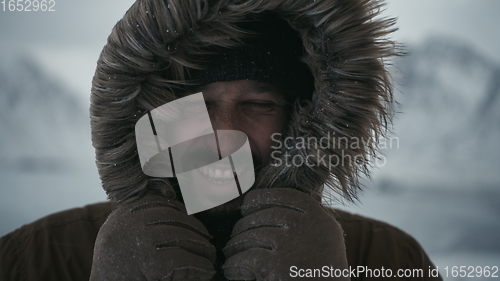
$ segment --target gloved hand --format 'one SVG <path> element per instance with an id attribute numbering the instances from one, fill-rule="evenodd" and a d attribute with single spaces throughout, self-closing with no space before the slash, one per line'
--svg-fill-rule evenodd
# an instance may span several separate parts
<path id="1" fill-rule="evenodd" d="M 216 248 L 209 243 L 210 236 L 203 224 L 192 216 L 187 215 L 184 205 L 177 201 L 161 196 L 147 195 L 139 200 L 121 205 L 115 210 L 110 215 L 99 231 L 95 245 L 90 281 L 115 280 L 210 280 L 215 273 L 213 266 L 216 256 Z"/>
<path id="2" fill-rule="evenodd" d="M 306 194 L 297 190 L 282 188 L 274 189 L 259 189 L 249 192 L 244 199 L 241 209 L 243 217 L 236 223 L 230 240 L 223 251 L 227 259 L 223 267 L 225 277 L 231 280 L 307 280 L 331 280 L 321 276 L 315 278 L 299 278 L 290 276 L 296 274 L 299 269 L 321 269 L 325 266 L 341 269 L 348 269 L 347 260 L 342 228 L 336 220 L 317 200 Z M 349 280 L 349 278 L 339 278 L 335 280 Z M 292 266 L 297 267 L 291 271 Z"/>

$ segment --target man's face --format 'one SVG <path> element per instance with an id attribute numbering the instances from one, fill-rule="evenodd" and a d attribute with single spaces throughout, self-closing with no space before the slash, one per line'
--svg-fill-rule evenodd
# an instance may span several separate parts
<path id="1" fill-rule="evenodd" d="M 206 85 L 199 89 L 203 94 L 212 125 L 214 130 L 236 130 L 247 134 L 256 174 L 269 160 L 273 144 L 271 134 L 280 133 L 284 130 L 288 120 L 287 106 L 284 94 L 270 84 L 247 80 L 240 80 L 228 82 L 217 82 Z M 213 167 L 214 171 L 200 169 L 199 182 L 203 182 L 203 177 L 207 182 L 206 188 L 214 188 L 213 193 L 226 193 L 230 183 L 220 179 L 213 179 L 215 173 L 225 174 L 228 167 Z M 239 197 L 218 207 L 210 209 L 207 213 L 214 214 L 222 212 L 232 212 L 238 209 L 243 196 Z M 217 153 L 217 145 L 202 143 L 188 152 L 197 154 L 206 153 Z M 229 155 L 234 151 L 234 147 L 221 147 L 221 155 Z M 221 139 L 219 135 L 219 142 L 225 142 Z"/>
<path id="2" fill-rule="evenodd" d="M 205 86 L 201 89 L 205 100 L 211 121 L 214 130 L 236 130 L 244 132 L 248 137 L 249 141 L 255 168 L 257 170 L 269 161 L 270 155 L 272 151 L 273 142 L 271 138 L 272 134 L 282 132 L 286 125 L 288 117 L 287 108 L 284 94 L 270 84 L 248 80 L 237 80 L 239 81 L 221 82 L 212 83 Z"/>

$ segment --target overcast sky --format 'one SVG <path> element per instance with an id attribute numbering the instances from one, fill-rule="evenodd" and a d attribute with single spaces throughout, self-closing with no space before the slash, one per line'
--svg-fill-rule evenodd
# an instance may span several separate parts
<path id="1" fill-rule="evenodd" d="M 386 14 L 393 16 L 398 18 L 398 25 L 400 29 L 396 34 L 396 38 L 405 42 L 415 43 L 420 41 L 431 35 L 441 35 L 453 37 L 460 39 L 476 48 L 487 56 L 500 63 L 500 33 L 498 29 L 500 25 L 500 18 L 498 17 L 500 10 L 500 1 L 494 0 L 400 0 L 392 0 L 388 1 Z"/>
<path id="2" fill-rule="evenodd" d="M 114 24 L 119 20 L 134 0 L 56 0 L 55 12 L 0 12 L 0 50 L 5 53 L 11 50 L 25 50 L 34 54 L 50 73 L 62 80 L 84 99 L 88 100 L 91 80 L 99 53 Z M 385 15 L 398 18 L 399 31 L 395 35 L 396 39 L 406 43 L 416 44 L 431 35 L 454 37 L 472 45 L 493 60 L 500 62 L 500 48 L 499 23 L 500 1 L 494 0 L 391 0 L 387 2 Z"/>

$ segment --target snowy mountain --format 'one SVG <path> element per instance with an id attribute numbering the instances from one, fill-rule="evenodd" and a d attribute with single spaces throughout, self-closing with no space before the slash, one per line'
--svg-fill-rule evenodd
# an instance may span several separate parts
<path id="1" fill-rule="evenodd" d="M 91 153 L 88 112 L 81 103 L 55 80 L 45 74 L 35 62 L 27 56 L 3 55 L 0 60 L 0 169 L 51 169 L 59 167 L 67 167 L 68 163 L 77 161 L 82 152 Z"/>
<path id="2" fill-rule="evenodd" d="M 460 182 L 495 184 L 500 182 L 500 175 L 496 172 L 500 166 L 500 150 L 497 146 L 500 139 L 500 66 L 490 61 L 462 42 L 446 38 L 434 37 L 420 45 L 407 49 L 409 55 L 399 59 L 393 72 L 397 85 L 396 96 L 401 105 L 395 119 L 393 137 L 398 138 L 397 146 L 384 151 L 387 158 L 386 164 L 374 173 L 374 179 L 382 181 L 423 184 L 427 181 L 445 184 Z M 24 168 L 58 165 L 63 157 L 68 161 L 83 152 L 87 155 L 94 155 L 90 143 L 88 112 L 84 106 L 55 80 L 47 76 L 29 56 L 4 56 L 0 60 L 0 167 L 12 166 Z"/>
<path id="3" fill-rule="evenodd" d="M 59 81 L 52 77 L 29 56 L 20 56 L 15 53 L 0 52 L 0 224 L 0 236 L 5 234 L 23 225 L 48 214 L 105 199 L 94 162 L 94 152 L 91 145 L 88 110 L 77 96 L 64 88 Z"/>
<path id="4" fill-rule="evenodd" d="M 500 66 L 490 61 L 462 42 L 444 38 L 431 38 L 423 44 L 408 49 L 408 55 L 399 59 L 393 72 L 397 83 L 396 98 L 401 105 L 399 114 L 395 117 L 393 137 L 397 137 L 399 141 L 399 148 L 394 147 L 386 153 L 387 165 L 378 171 L 377 177 L 402 182 L 414 182 L 419 185 L 428 182 L 437 182 L 442 184 L 469 183 L 478 183 L 493 185 L 500 183 L 500 150 L 498 146 L 500 139 Z"/>
<path id="5" fill-rule="evenodd" d="M 466 265 L 492 266 L 500 263 L 500 243 L 498 239 L 500 232 L 500 201 L 500 148 L 500 65 L 492 62 L 461 41 L 444 38 L 432 38 L 421 44 L 407 48 L 408 55 L 396 61 L 393 76 L 397 83 L 396 97 L 400 105 L 395 119 L 392 137 L 398 140 L 392 148 L 385 150 L 386 164 L 375 171 L 372 178 L 374 182 L 366 181 L 364 192 L 360 193 L 360 201 L 357 205 L 339 206 L 349 211 L 382 220 L 400 228 L 416 238 L 424 247 L 442 273 L 445 266 Z M 445 280 L 460 280 L 450 277 Z"/>

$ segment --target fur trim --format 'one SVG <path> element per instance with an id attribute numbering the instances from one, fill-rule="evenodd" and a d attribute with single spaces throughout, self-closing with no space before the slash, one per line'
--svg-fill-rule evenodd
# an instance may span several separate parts
<path id="1" fill-rule="evenodd" d="M 234 24 L 251 14 L 273 11 L 289 22 L 301 35 L 306 54 L 305 59 L 315 77 L 315 91 L 311 101 L 296 106 L 284 137 L 299 138 L 314 138 L 318 141 L 328 136 L 347 140 L 338 144 L 304 148 L 290 142 L 294 149 L 282 149 L 281 154 L 298 155 L 304 159 L 308 155 L 350 157 L 351 162 L 333 168 L 316 159 L 299 167 L 269 164 L 259 173 L 256 183 L 259 188 L 293 187 L 317 196 L 321 193 L 324 185 L 348 199 L 354 198 L 359 185 L 358 177 L 369 172 L 370 160 L 377 156 L 377 138 L 385 133 L 392 113 L 393 96 L 387 61 L 398 53 L 398 47 L 386 37 L 393 31 L 394 19 L 380 19 L 381 2 L 365 0 L 233 0 L 138 0 L 115 26 L 100 56 L 93 81 L 90 112 L 93 144 L 96 150 L 96 162 L 103 185 L 110 199 L 120 201 L 139 196 L 149 190 L 157 190 L 168 196 L 174 196 L 167 180 L 149 177 L 142 173 L 137 152 L 134 131 L 135 122 L 147 112 L 175 98 L 175 93 L 191 84 L 184 79 L 190 68 L 199 68 L 200 60 L 211 45 L 230 47 L 237 45 L 244 34 Z M 351 145 L 354 139 L 368 141 L 366 145 Z"/>

